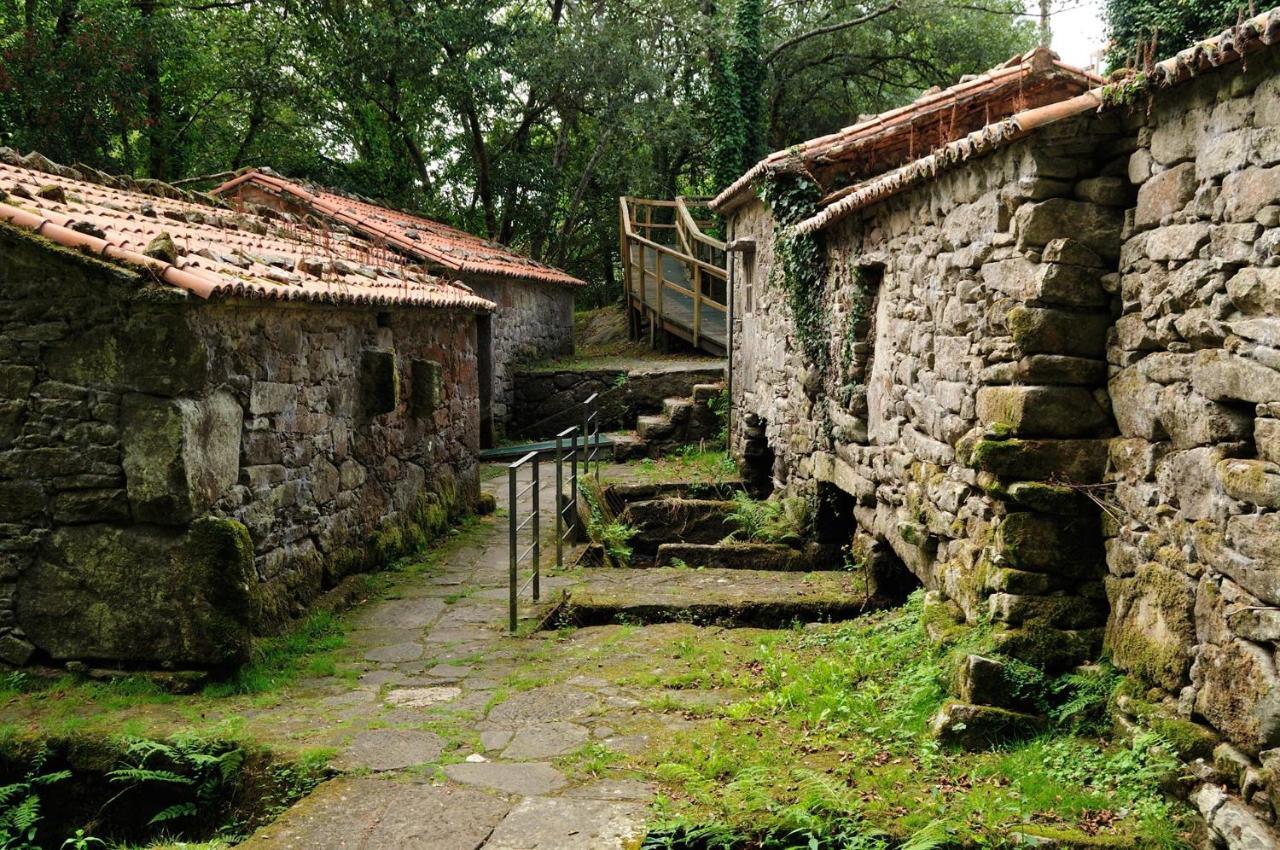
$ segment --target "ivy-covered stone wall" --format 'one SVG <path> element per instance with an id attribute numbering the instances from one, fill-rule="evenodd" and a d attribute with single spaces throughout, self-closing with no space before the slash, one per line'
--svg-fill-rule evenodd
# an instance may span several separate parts
<path id="1" fill-rule="evenodd" d="M 777 250 L 772 211 L 761 201 L 734 216 L 734 239 L 755 238 L 755 259 L 743 259 L 734 279 L 749 275 L 753 302 L 748 308 L 746 286 L 737 286 L 734 389 L 739 454 L 762 427 L 773 456 L 775 484 L 792 492 L 816 492 L 820 483 L 832 484 L 852 497 L 858 530 L 855 547 L 863 557 L 891 553 L 924 584 L 937 611 L 957 621 L 991 618 L 999 625 L 997 639 L 1005 652 L 1057 670 L 1097 653 L 1107 610 L 1102 586 L 1103 552 L 1096 508 L 1084 492 L 1101 479 L 1112 425 L 1103 394 L 1109 297 L 1101 281 L 1119 253 L 1123 209 L 1132 197 L 1123 174 L 1132 145 L 1118 119 L 1064 122 L 840 222 L 816 237 L 825 263 L 818 317 L 807 322 L 821 337 L 801 340 Z"/>
<path id="2" fill-rule="evenodd" d="M 755 238 L 758 250 L 737 260 L 734 350 L 735 449 L 744 462 L 771 457 L 774 485 L 805 493 L 829 483 L 853 497 L 856 552 L 870 564 L 889 555 L 907 566 L 929 589 L 931 633 L 944 640 L 953 623 L 990 615 L 999 651 L 1053 669 L 1103 654 L 1129 676 L 1116 702 L 1121 725 L 1140 722 L 1158 730 L 1192 765 L 1192 800 L 1202 811 L 1213 846 L 1258 847 L 1280 845 L 1280 326 L 1280 51 L 1271 48 L 1167 90 L 1124 86 L 1125 103 L 1042 128 L 1024 139 L 872 207 L 819 235 L 825 265 L 822 298 L 823 358 L 809 354 L 778 276 L 774 217 L 762 202 L 733 215 L 733 238 Z M 970 701 L 999 700 L 999 688 L 975 697 L 978 680 L 961 670 L 958 693 Z"/>
<path id="3" fill-rule="evenodd" d="M 280 304 L 205 302 L 9 228 L 0 228 L 0 587 L 0 661 L 10 664 L 77 661 L 182 668 L 220 666 L 245 658 L 251 635 L 273 629 L 346 573 L 401 553 L 435 533 L 478 498 L 479 410 L 475 320 L 468 314 L 418 309 L 388 311 Z"/>

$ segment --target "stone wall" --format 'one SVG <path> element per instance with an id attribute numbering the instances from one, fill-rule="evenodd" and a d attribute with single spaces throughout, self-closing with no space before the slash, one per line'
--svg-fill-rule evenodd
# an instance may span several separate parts
<path id="1" fill-rule="evenodd" d="M 1107 638 L 1115 663 L 1158 689 L 1148 696 L 1178 717 L 1209 724 L 1235 747 L 1218 755 L 1245 795 L 1270 811 L 1280 802 L 1280 781 L 1271 781 L 1271 804 L 1265 804 L 1263 776 L 1280 768 L 1280 684 L 1275 664 L 1280 638 L 1280 307 L 1280 62 L 1274 50 L 1154 97 L 1139 110 L 1146 119 L 1127 173 L 1139 188 L 1119 264 L 1119 315 L 1109 340 L 1110 392 L 1120 435 L 1111 448 L 1114 518 L 1107 530 L 1108 594 L 1112 609 Z"/>
<path id="2" fill-rule="evenodd" d="M 634 428 L 638 416 L 661 412 L 665 398 L 690 398 L 695 385 L 722 382 L 725 376 L 724 367 L 710 365 L 694 368 L 683 366 L 631 369 L 620 368 L 540 370 L 517 371 L 514 392 L 515 405 L 509 428 L 511 435 L 537 439 L 551 438 L 568 427 L 581 424 L 584 402 L 596 393 L 601 429 Z"/>
<path id="3" fill-rule="evenodd" d="M 437 531 L 478 497 L 478 390 L 475 321 L 467 314 L 419 309 L 390 311 L 256 303 L 202 302 L 176 290 L 151 286 L 126 270 L 98 263 L 5 227 L 0 230 L 0 487 L 0 660 L 10 663 L 75 660 L 184 667 L 224 665 L 245 657 L 250 636 L 277 625 L 346 572 L 403 551 Z"/>
<path id="4" fill-rule="evenodd" d="M 1103 266 L 1118 256 L 1123 208 L 1131 197 L 1122 175 L 1132 146 L 1118 120 L 1078 119 L 1060 124 L 846 219 L 823 234 L 828 262 L 822 326 L 830 329 L 828 369 L 805 362 L 773 262 L 773 220 L 759 201 L 734 216 L 732 238 L 755 238 L 756 252 L 737 259 L 734 350 L 735 449 L 740 457 L 772 457 L 774 485 L 793 493 L 815 493 L 826 483 L 848 494 L 859 530 L 856 545 L 864 558 L 892 554 L 924 584 L 937 611 L 972 621 L 989 614 L 999 625 L 1005 651 L 1059 669 L 1097 652 L 1104 622 L 1103 553 L 1096 508 L 1074 488 L 1101 480 L 1111 426 L 1103 395 L 1105 334 L 1110 321 Z M 852 320 L 859 289 L 867 289 L 867 317 Z"/>
<path id="5" fill-rule="evenodd" d="M 929 629 L 989 612 L 1003 650 L 1053 669 L 1104 651 L 1130 678 L 1117 703 L 1123 723 L 1141 721 L 1166 734 L 1202 781 L 1190 796 L 1205 818 L 1213 846 L 1258 847 L 1280 845 L 1280 670 L 1280 93 L 1280 51 L 1270 50 L 1109 111 L 1053 124 L 995 154 L 980 158 L 858 214 L 825 232 L 831 368 L 822 373 L 803 362 L 780 287 L 771 282 L 773 222 L 759 202 L 734 215 L 732 237 L 757 240 L 755 259 L 739 258 L 735 299 L 735 448 L 742 460 L 769 459 L 774 486 L 811 493 L 830 483 L 850 497 L 859 528 L 854 545 L 870 564 L 893 554 L 930 589 Z M 879 280 L 869 320 L 847 328 L 857 268 L 862 279 Z"/>
<path id="6" fill-rule="evenodd" d="M 464 277 L 463 282 L 497 305 L 492 317 L 493 385 L 493 418 L 500 425 L 510 427 L 516 405 L 517 375 L 522 365 L 571 355 L 574 351 L 573 324 L 574 288 L 563 285 L 540 282 Z"/>

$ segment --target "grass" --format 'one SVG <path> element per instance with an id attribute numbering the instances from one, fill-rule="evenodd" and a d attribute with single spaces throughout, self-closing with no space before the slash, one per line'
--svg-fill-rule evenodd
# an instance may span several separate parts
<path id="1" fill-rule="evenodd" d="M 255 642 L 251 661 L 238 669 L 227 680 L 210 684 L 204 690 L 204 696 L 217 698 L 235 695 L 257 694 L 279 688 L 304 675 L 315 676 L 335 675 L 337 662 L 332 653 L 346 644 L 345 625 L 336 614 L 322 611 L 309 615 L 284 634 Z"/>
<path id="2" fill-rule="evenodd" d="M 1183 809 L 1160 791 L 1178 768 L 1168 744 L 1149 732 L 1138 736 L 1131 745 L 1111 742 L 1090 724 L 1075 732 L 1065 724 L 1040 737 L 977 753 L 943 749 L 932 736 L 929 723 L 947 695 L 945 676 L 954 658 L 982 644 L 984 630 L 976 628 L 965 644 L 946 651 L 934 648 L 924 637 L 918 596 L 901 611 L 872 616 L 853 624 L 757 634 L 754 647 L 734 647 L 733 637 L 675 641 L 663 654 L 684 663 L 663 666 L 662 677 L 641 682 L 649 687 L 733 687 L 743 697 L 683 713 L 689 721 L 637 765 L 661 782 L 665 795 L 658 804 L 661 823 L 644 847 L 825 848 L 951 847 L 1014 848 L 1029 842 L 1021 833 L 1064 834 L 1103 846 L 1173 849 L 1186 847 Z M 650 701 L 650 709 L 679 711 L 679 700 Z M 1058 687 L 1060 705 L 1077 696 Z"/>
<path id="3" fill-rule="evenodd" d="M 633 465 L 640 479 L 646 483 L 660 483 L 672 481 L 690 481 L 708 484 L 722 484 L 737 480 L 737 467 L 731 456 L 724 450 L 691 444 L 674 455 L 658 459 L 646 458 Z"/>

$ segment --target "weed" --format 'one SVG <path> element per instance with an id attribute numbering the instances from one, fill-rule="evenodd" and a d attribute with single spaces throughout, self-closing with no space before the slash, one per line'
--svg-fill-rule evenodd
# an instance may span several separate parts
<path id="1" fill-rule="evenodd" d="M 45 749 L 36 755 L 21 781 L 0 787 L 0 846 L 8 850 L 38 850 L 37 835 L 42 817 L 40 794 L 42 788 L 71 779 L 71 772 L 67 770 L 44 772 L 49 753 Z"/>
<path id="2" fill-rule="evenodd" d="M 734 506 L 726 518 L 737 529 L 727 537 L 725 541 L 745 541 L 796 545 L 802 542 L 810 527 L 810 514 L 808 502 L 801 498 L 783 498 L 757 501 L 740 492 L 733 495 Z"/>

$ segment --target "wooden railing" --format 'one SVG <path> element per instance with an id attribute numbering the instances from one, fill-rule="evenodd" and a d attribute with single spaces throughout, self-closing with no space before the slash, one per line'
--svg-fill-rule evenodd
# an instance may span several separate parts
<path id="1" fill-rule="evenodd" d="M 671 201 L 621 197 L 620 202 L 620 246 L 623 265 L 625 297 L 629 310 L 648 319 L 651 333 L 659 328 L 685 338 L 695 346 L 722 354 L 727 348 L 727 281 L 725 243 L 708 235 L 709 219 L 696 217 L 694 211 L 705 212 L 706 201 L 681 198 Z"/>

